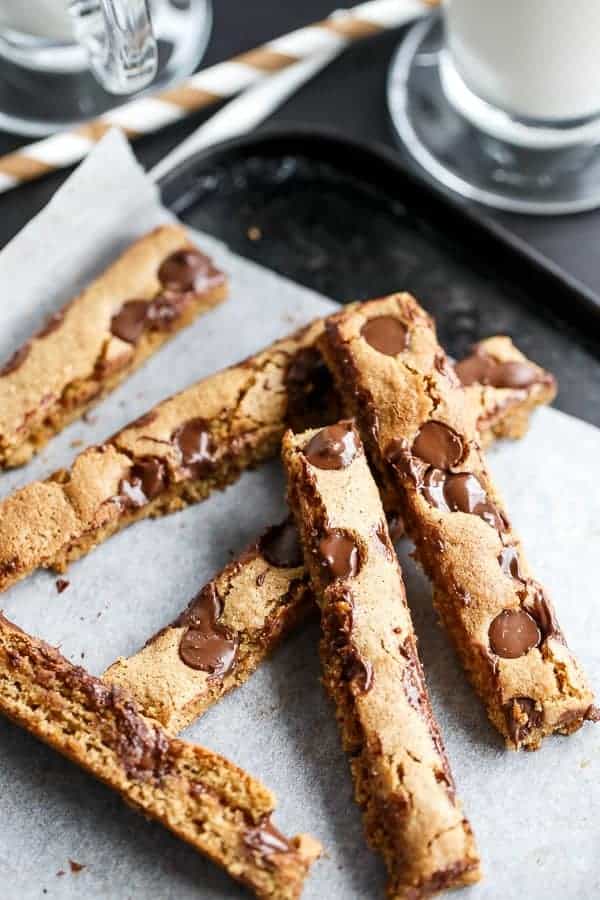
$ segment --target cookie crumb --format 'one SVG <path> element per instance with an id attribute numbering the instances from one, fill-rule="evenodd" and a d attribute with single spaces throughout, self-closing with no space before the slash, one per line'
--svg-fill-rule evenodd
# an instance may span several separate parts
<path id="1" fill-rule="evenodd" d="M 78 873 L 87 867 L 85 864 L 81 864 L 69 858 L 69 865 L 72 873 Z"/>
<path id="2" fill-rule="evenodd" d="M 84 443 L 84 441 L 80 439 L 75 439 L 70 442 L 70 447 L 72 448 L 76 448 L 81 447 Z"/>
<path id="3" fill-rule="evenodd" d="M 92 425 L 96 423 L 97 421 L 97 416 L 92 415 L 88 412 L 84 412 L 82 416 L 83 421 L 87 424 Z"/>
<path id="4" fill-rule="evenodd" d="M 262 230 L 257 226 L 252 226 L 247 229 L 247 236 L 249 240 L 254 241 L 259 241 L 262 237 Z"/>
<path id="5" fill-rule="evenodd" d="M 61 877 L 65 875 L 65 871 L 61 869 L 62 870 L 58 870 L 56 874 L 57 877 Z"/>
<path id="6" fill-rule="evenodd" d="M 56 582 L 56 589 L 59 594 L 63 593 L 70 585 L 70 581 L 60 578 Z"/>

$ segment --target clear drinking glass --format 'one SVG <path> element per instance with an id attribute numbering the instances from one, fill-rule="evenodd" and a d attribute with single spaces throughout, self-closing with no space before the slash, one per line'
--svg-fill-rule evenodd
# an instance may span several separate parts
<path id="1" fill-rule="evenodd" d="M 205 49 L 212 21 L 211 0 L 0 0 L 0 128 L 32 135 L 47 134 L 99 116 L 139 91 L 163 88 L 193 71 Z"/>
<path id="2" fill-rule="evenodd" d="M 593 208 L 600 205 L 600 3 L 593 0 L 455 0 L 446 0 L 442 12 L 416 25 L 400 47 L 391 66 L 388 84 L 388 103 L 397 134 L 423 168 L 436 179 L 463 196 L 504 209 L 542 214 L 553 214 Z"/>

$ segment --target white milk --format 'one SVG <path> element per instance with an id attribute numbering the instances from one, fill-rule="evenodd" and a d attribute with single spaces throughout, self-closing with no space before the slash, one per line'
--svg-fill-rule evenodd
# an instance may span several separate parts
<path id="1" fill-rule="evenodd" d="M 71 19 L 67 7 L 67 0 L 0 0 L 0 30 L 9 29 L 40 38 L 62 41 L 69 41 L 73 39 L 73 31 Z"/>
<path id="2" fill-rule="evenodd" d="M 471 91 L 490 103 L 520 117 L 555 121 L 586 117 L 600 113 L 600 0 L 446 0 L 445 15 L 449 47 L 454 65 Z"/>

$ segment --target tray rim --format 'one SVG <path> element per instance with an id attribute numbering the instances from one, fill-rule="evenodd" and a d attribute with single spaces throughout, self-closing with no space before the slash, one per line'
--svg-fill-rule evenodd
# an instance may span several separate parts
<path id="1" fill-rule="evenodd" d="M 396 150 L 381 142 L 355 139 L 336 127 L 290 122 L 267 124 L 250 133 L 215 144 L 192 155 L 180 163 L 158 182 L 163 203 L 174 212 L 185 193 L 185 187 L 199 170 L 232 158 L 286 151 L 306 155 L 326 161 L 370 184 L 382 187 L 384 178 L 404 183 L 414 194 L 419 193 L 425 202 L 462 227 L 468 237 L 482 241 L 521 267 L 523 273 L 535 278 L 548 300 L 540 309 L 547 309 L 580 331 L 580 341 L 587 345 L 592 340 L 590 349 L 598 354 L 600 335 L 600 296 L 549 258 L 478 208 L 470 206 L 434 185 L 407 166 Z M 369 172 L 358 170 L 356 163 L 359 158 L 363 163 L 374 162 Z M 335 151 L 341 154 L 339 159 L 331 159 Z M 519 282 L 518 274 L 510 279 Z"/>

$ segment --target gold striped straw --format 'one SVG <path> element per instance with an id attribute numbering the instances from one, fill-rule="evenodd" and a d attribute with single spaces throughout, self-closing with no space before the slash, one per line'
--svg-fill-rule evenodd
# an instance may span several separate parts
<path id="1" fill-rule="evenodd" d="M 371 0 L 346 10 L 336 11 L 323 20 L 291 32 L 249 51 L 200 71 L 176 86 L 153 95 L 132 100 L 81 126 L 26 145 L 13 152 L 0 157 L 0 193 L 80 161 L 111 127 L 118 127 L 131 139 L 154 132 L 195 112 L 229 98 L 251 86 L 259 80 L 328 49 L 341 48 L 350 43 L 405 23 L 411 13 L 416 18 L 440 0 Z"/>

